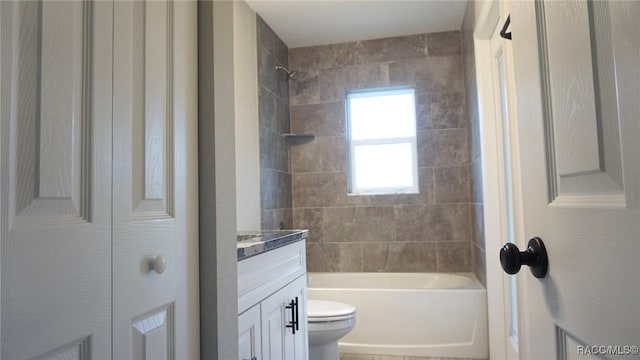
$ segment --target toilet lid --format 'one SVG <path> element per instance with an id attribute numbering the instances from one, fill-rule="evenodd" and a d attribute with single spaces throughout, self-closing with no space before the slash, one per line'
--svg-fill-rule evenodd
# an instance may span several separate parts
<path id="1" fill-rule="evenodd" d="M 307 302 L 307 313 L 309 321 L 336 321 L 350 318 L 354 316 L 356 309 L 353 305 L 332 301 L 318 300 L 309 299 Z"/>

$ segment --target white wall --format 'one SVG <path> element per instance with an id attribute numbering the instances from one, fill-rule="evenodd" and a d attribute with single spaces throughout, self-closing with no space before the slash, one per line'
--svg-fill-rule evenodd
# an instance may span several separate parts
<path id="1" fill-rule="evenodd" d="M 259 230 L 261 225 L 259 135 L 258 108 L 257 40 L 256 27 L 256 13 L 243 1 L 233 1 L 234 80 L 236 151 L 236 206 L 237 226 L 239 231 L 248 230 Z"/>
<path id="2" fill-rule="evenodd" d="M 234 68 L 233 47 L 233 4 L 229 1 L 199 1 L 198 7 L 198 79 L 199 215 L 200 245 L 199 249 L 200 289 L 200 327 L 201 359 L 238 359 L 237 273 L 236 216 L 235 143 Z"/>

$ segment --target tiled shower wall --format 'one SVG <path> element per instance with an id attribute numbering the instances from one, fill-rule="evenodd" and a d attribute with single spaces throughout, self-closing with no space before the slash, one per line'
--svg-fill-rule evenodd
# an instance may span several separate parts
<path id="1" fill-rule="evenodd" d="M 475 5 L 473 1 L 468 1 L 462 28 L 465 80 L 465 84 L 467 104 L 469 148 L 471 192 L 472 244 L 472 255 L 473 271 L 478 279 L 486 286 L 486 274 L 484 226 L 483 190 L 480 142 L 480 126 L 476 79 L 473 34 L 475 27 Z"/>
<path id="2" fill-rule="evenodd" d="M 290 132 L 289 105 L 289 89 L 284 72 L 275 70 L 276 65 L 288 67 L 288 48 L 261 18 L 257 15 L 257 41 L 259 101 L 259 136 L 261 189 L 262 229 L 278 229 L 281 222 L 287 230 L 292 228 L 292 213 L 291 178 L 289 152 L 287 141 L 281 134 Z"/>
<path id="3" fill-rule="evenodd" d="M 293 194 L 293 224 L 295 228 L 308 228 L 310 232 L 307 247 L 308 271 L 441 272 L 472 272 L 472 255 L 471 194 L 469 172 L 469 156 L 464 74 L 460 32 L 454 31 L 330 45 L 290 49 L 289 65 L 300 73 L 290 82 L 291 132 L 315 134 L 315 141 L 291 145 L 291 163 Z M 420 194 L 361 196 L 348 196 L 347 179 L 344 102 L 345 90 L 407 84 L 416 88 L 418 157 Z"/>

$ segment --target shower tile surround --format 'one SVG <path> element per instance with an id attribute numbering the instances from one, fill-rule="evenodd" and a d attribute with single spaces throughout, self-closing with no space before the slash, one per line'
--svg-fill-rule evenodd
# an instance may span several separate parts
<path id="1" fill-rule="evenodd" d="M 289 82 L 285 81 L 286 76 L 284 72 L 275 70 L 276 65 L 288 67 L 288 48 L 263 20 L 258 15 L 257 20 L 257 40 L 259 103 L 259 135 L 261 190 L 261 228 L 269 230 L 278 229 L 281 221 L 286 229 L 292 229 L 292 188 L 289 153 L 289 146 L 285 138 L 281 134 L 290 132 L 289 105 Z"/>
<path id="2" fill-rule="evenodd" d="M 476 80 L 473 35 L 476 16 L 474 3 L 468 1 L 462 28 L 462 41 L 464 58 L 465 86 L 467 97 L 468 128 L 471 192 L 472 243 L 472 256 L 473 272 L 482 284 L 486 286 L 486 251 L 484 233 L 484 213 L 482 187 L 482 176 L 480 142 L 480 125 L 477 95 L 477 84 Z"/>
<path id="3" fill-rule="evenodd" d="M 292 191 L 293 227 L 310 229 L 307 244 L 307 265 L 309 271 L 348 272 L 472 272 L 475 247 L 472 223 L 476 210 L 472 204 L 471 173 L 463 54 L 460 31 L 455 31 L 300 48 L 289 49 L 289 66 L 298 72 L 293 80 L 289 82 L 291 133 L 313 133 L 316 137 L 312 142 L 290 145 L 290 162 Z M 344 96 L 347 90 L 353 89 L 408 84 L 416 88 L 418 154 L 420 194 L 352 196 L 347 194 L 347 179 Z"/>

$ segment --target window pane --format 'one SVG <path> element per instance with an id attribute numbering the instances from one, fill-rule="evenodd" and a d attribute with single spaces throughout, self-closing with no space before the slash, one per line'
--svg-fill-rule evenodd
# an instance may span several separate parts
<path id="1" fill-rule="evenodd" d="M 358 145 L 354 146 L 354 163 L 355 189 L 361 189 L 400 187 L 413 187 L 413 156 L 411 143 L 398 143 L 396 144 L 370 145 Z"/>
<path id="2" fill-rule="evenodd" d="M 402 91 L 382 92 L 372 96 L 370 95 L 353 94 L 349 96 L 350 123 L 351 129 L 351 138 L 355 140 L 388 138 L 401 137 L 410 137 L 415 136 L 415 112 L 414 95 L 413 90 L 400 90 Z"/>

